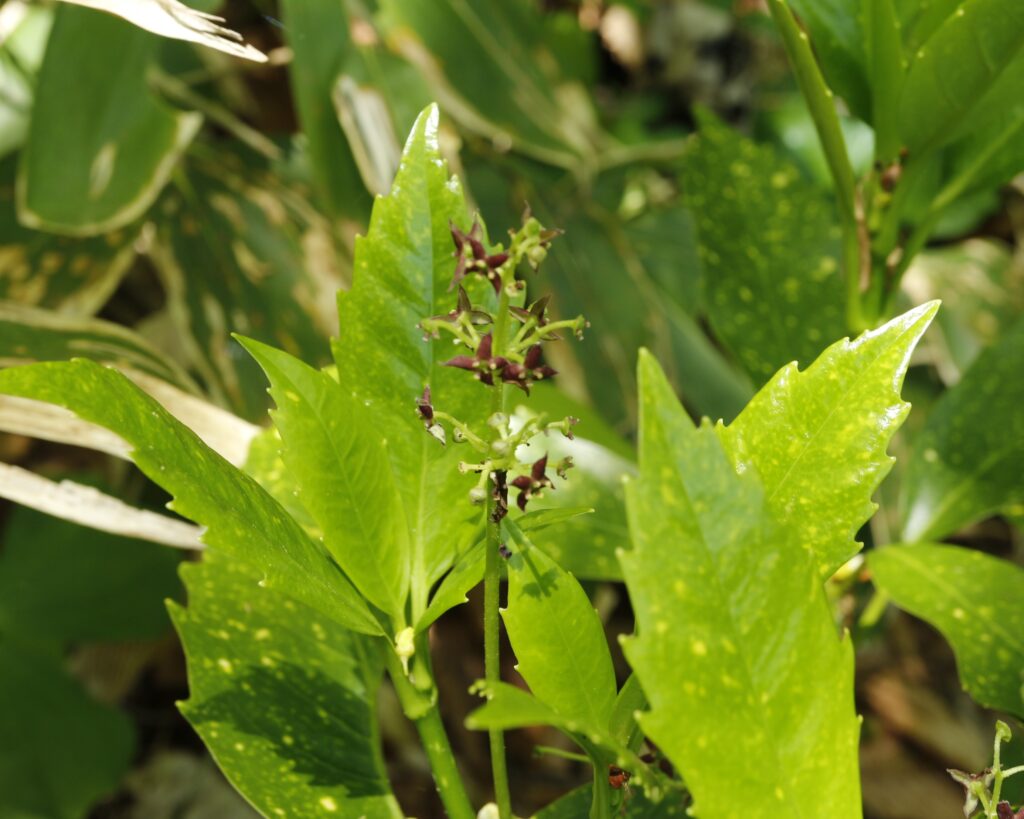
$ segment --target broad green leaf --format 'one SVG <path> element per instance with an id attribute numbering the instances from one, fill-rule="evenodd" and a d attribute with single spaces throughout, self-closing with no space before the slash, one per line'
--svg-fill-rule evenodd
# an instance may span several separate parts
<path id="1" fill-rule="evenodd" d="M 383 666 L 376 643 L 321 619 L 318 611 L 297 603 L 275 590 L 257 586 L 244 567 L 224 555 L 212 554 L 201 564 L 188 565 L 182 572 L 190 595 L 188 609 L 172 605 L 171 612 L 186 652 L 191 697 L 180 708 L 195 728 L 230 781 L 264 816 L 378 818 L 397 819 L 403 815 L 392 795 L 383 764 L 376 713 L 376 696 Z"/>
<path id="2" fill-rule="evenodd" d="M 788 4 L 799 16 L 810 36 L 811 42 L 821 63 L 822 70 L 831 88 L 846 101 L 851 110 L 864 121 L 871 121 L 871 91 L 866 69 L 865 34 L 862 28 L 862 18 L 857 0 L 788 0 Z"/>
<path id="3" fill-rule="evenodd" d="M 189 392 L 198 392 L 198 388 L 186 372 L 170 358 L 162 354 L 140 336 L 120 325 L 98 319 L 69 317 L 60 313 L 23 306 L 12 302 L 0 302 L 0 367 L 44 361 L 66 360 L 82 356 L 123 369 L 145 373 Z"/>
<path id="4" fill-rule="evenodd" d="M 1019 466 L 1024 453 L 1024 382 L 1019 378 L 1024 362 L 1024 321 L 1019 321 L 1003 339 L 980 355 L 956 386 L 944 394 L 932 411 L 915 444 L 903 486 L 902 518 L 904 538 L 911 541 L 936 540 L 967 524 L 1024 499 L 1024 477 Z"/>
<path id="5" fill-rule="evenodd" d="M 964 0 L 894 0 L 900 22 L 905 46 L 910 52 L 915 51 L 929 39 L 956 10 Z"/>
<path id="6" fill-rule="evenodd" d="M 641 411 L 640 477 L 627 487 L 627 506 L 634 549 L 621 555 L 623 572 L 637 619 L 637 633 L 623 647 L 652 707 L 639 718 L 642 729 L 679 769 L 695 801 L 692 814 L 708 819 L 736 816 L 739 809 L 750 819 L 793 817 L 861 817 L 857 749 L 859 726 L 853 702 L 853 653 L 849 639 L 838 637 L 813 556 L 793 530 L 775 520 L 765 492 L 754 470 L 736 471 L 711 426 L 694 429 L 653 357 L 643 352 L 639 365 Z M 737 777 L 736 760 L 759 760 Z"/>
<path id="7" fill-rule="evenodd" d="M 424 74 L 446 111 L 466 129 L 488 137 L 554 165 L 571 168 L 581 164 L 581 156 L 593 155 L 598 137 L 595 114 L 582 87 L 567 82 L 558 65 L 559 55 L 548 50 L 544 42 L 545 16 L 525 0 L 443 0 L 427 5 L 415 0 L 385 0 L 380 4 L 387 20 L 391 42 Z M 460 68 L 472 64 L 471 72 Z"/>
<path id="8" fill-rule="evenodd" d="M 812 555 L 824 576 L 828 576 L 860 549 L 853 537 L 874 512 L 873 493 L 891 467 L 893 459 L 885 453 L 887 445 L 911 408 L 899 396 L 911 353 L 937 311 L 939 303 L 931 302 L 908 312 L 876 330 L 866 332 L 852 342 L 846 339 L 831 346 L 803 373 L 792 363 L 778 372 L 731 425 L 718 430 L 724 447 L 738 469 L 753 467 L 762 480 L 767 507 Z"/>
<path id="9" fill-rule="evenodd" d="M 22 507 L 13 509 L 0 539 L 0 630 L 8 629 L 24 637 L 68 642 L 86 640 L 131 640 L 157 637 L 170 628 L 163 601 L 181 594 L 176 572 L 181 553 L 158 545 L 87 529 Z"/>
<path id="10" fill-rule="evenodd" d="M 274 426 L 261 431 L 251 442 L 243 470 L 252 477 L 314 538 L 319 539 L 323 534 L 299 497 L 297 485 L 292 475 L 287 470 L 280 452 L 282 444 L 280 435 Z"/>
<path id="11" fill-rule="evenodd" d="M 502 682 L 478 684 L 479 692 L 487 698 L 486 704 L 475 710 L 466 718 L 466 727 L 472 730 L 506 730 L 541 725 L 547 725 L 559 728 L 571 733 L 577 726 L 570 727 L 571 723 L 552 708 L 527 691 L 510 684 Z"/>
<path id="12" fill-rule="evenodd" d="M 577 581 L 531 543 L 514 523 L 506 522 L 514 543 L 508 563 L 508 603 L 502 614 L 508 636 L 517 660 L 517 669 L 535 696 L 568 723 L 583 731 L 606 733 L 616 696 L 615 676 L 603 626 L 587 595 Z"/>
<path id="13" fill-rule="evenodd" d="M 842 287 L 836 255 L 838 235 L 832 207 L 817 190 L 801 177 L 798 169 L 769 146 L 760 146 L 731 131 L 727 126 L 706 118 L 698 141 L 682 172 L 687 201 L 696 218 L 704 273 L 704 303 L 713 331 L 758 385 L 767 381 L 778 368 L 791 361 L 810 362 L 829 341 L 842 333 Z"/>
<path id="14" fill-rule="evenodd" d="M 623 803 L 616 815 L 630 819 L 671 819 L 689 816 L 681 798 L 671 796 L 665 797 L 659 802 L 653 802 L 646 797 L 642 787 L 638 787 L 631 783 L 629 796 Z M 534 815 L 533 819 L 577 819 L 588 815 L 592 798 L 592 786 L 586 785 L 574 790 L 547 806 Z"/>
<path id="15" fill-rule="evenodd" d="M 129 270 L 136 255 L 133 244 L 139 234 L 138 226 L 132 226 L 95 238 L 74 238 L 50 234 L 26 228 L 18 222 L 15 199 L 16 155 L 0 161 L 0 265 L 5 273 L 0 278 L 0 298 L 28 306 L 38 306 L 77 316 L 90 316 L 100 309 Z"/>
<path id="16" fill-rule="evenodd" d="M 457 560 L 451 571 L 446 574 L 431 597 L 429 606 L 416 624 L 416 632 L 422 632 L 447 611 L 466 602 L 468 592 L 483 581 L 486 561 L 485 540 L 480 540 Z M 594 509 L 576 507 L 556 509 L 535 510 L 516 518 L 516 523 L 523 532 L 538 533 L 573 519 L 592 514 Z M 507 540 L 509 535 L 505 531 L 502 536 Z"/>
<path id="17" fill-rule="evenodd" d="M 266 372 L 277 409 L 271 413 L 282 440 L 284 463 L 295 481 L 304 505 L 322 530 L 324 545 L 364 597 L 389 614 L 397 627 L 404 624 L 404 606 L 409 587 L 409 532 L 399 494 L 387 462 L 386 430 L 378 427 L 364 410 L 330 375 L 312 368 L 288 354 L 249 339 L 241 339 L 243 345 Z"/>
<path id="18" fill-rule="evenodd" d="M 19 167 L 18 208 L 20 221 L 28 227 L 81 236 L 93 236 L 126 226 L 144 213 L 157 197 L 180 156 L 201 126 L 201 115 L 173 110 L 153 97 L 146 84 L 146 72 L 160 40 L 112 16 L 85 9 L 63 7 L 58 10 L 39 77 L 29 134 Z"/>
<path id="19" fill-rule="evenodd" d="M 973 111 L 985 92 L 1024 51 L 1024 6 L 1014 0 L 970 0 L 963 3 L 915 53 L 910 65 L 900 107 L 899 134 L 912 157 L 922 156 L 950 139 L 959 124 L 970 119 Z"/>
<path id="20" fill-rule="evenodd" d="M 381 627 L 337 565 L 255 481 L 226 462 L 154 400 L 120 373 L 81 358 L 69 363 L 43 363 L 0 371 L 0 392 L 64 406 L 83 419 L 112 430 L 134 447 L 131 457 L 142 471 L 174 497 L 171 509 L 208 528 L 203 539 L 212 550 L 222 550 L 233 559 L 248 565 L 264 586 L 282 591 L 348 628 L 379 635 Z"/>
<path id="21" fill-rule="evenodd" d="M 80 685 L 66 674 L 58 660 L 41 652 L 39 648 L 14 641 L 13 635 L 0 635 L 0 809 L 0 815 L 41 819 L 81 819 L 98 799 L 113 791 L 132 760 L 134 740 L 131 722 L 125 716 L 90 699 Z"/>
<path id="22" fill-rule="evenodd" d="M 482 423 L 489 413 L 489 393 L 465 372 L 442 365 L 451 355 L 450 341 L 426 342 L 417 324 L 424 318 L 449 312 L 456 298 L 449 289 L 454 269 L 451 221 L 468 229 L 465 202 L 457 181 L 450 178 L 439 155 L 436 106 L 422 113 L 409 137 L 391 194 L 376 200 L 368 234 L 356 241 L 353 289 L 339 295 L 340 337 L 332 344 L 341 386 L 351 392 L 386 433 L 388 458 L 403 500 L 412 548 L 411 591 L 414 622 L 426 608 L 428 589 L 471 544 L 482 513 L 467 501 L 472 481 L 456 469 L 463 454 L 456 446 L 444 447 L 425 431 L 414 405 L 426 385 L 430 385 L 434 406 L 472 425 Z M 465 283 L 475 304 L 492 304 L 493 290 L 479 277 Z"/>
<path id="23" fill-rule="evenodd" d="M 1024 570 L 1012 563 L 975 551 L 959 547 L 933 544 L 891 546 L 870 554 L 873 582 L 900 607 L 935 626 L 951 644 L 954 650 L 963 687 L 980 704 L 1024 718 L 1024 611 L 1020 603 L 1024 590 Z"/>
<path id="24" fill-rule="evenodd" d="M 343 69 L 346 57 L 355 47 L 349 36 L 348 12 L 342 2 L 309 2 L 305 0 L 285 0 L 281 6 L 285 32 L 294 54 L 289 70 L 289 77 L 309 155 L 312 182 L 327 212 L 333 216 L 364 220 L 370 211 L 370 198 L 362 181 L 331 101 L 331 92 Z"/>
<path id="25" fill-rule="evenodd" d="M 244 154 L 222 148 L 210 157 L 190 158 L 161 202 L 156 238 L 148 251 L 167 294 L 168 308 L 184 357 L 202 378 L 212 398 L 248 418 L 262 417 L 266 411 L 265 381 L 257 366 L 243 354 L 228 333 L 237 332 L 279 347 L 317 366 L 329 362 L 326 340 L 337 328 L 334 297 L 343 277 L 333 250 L 328 224 L 296 192 L 257 164 L 244 162 Z"/>

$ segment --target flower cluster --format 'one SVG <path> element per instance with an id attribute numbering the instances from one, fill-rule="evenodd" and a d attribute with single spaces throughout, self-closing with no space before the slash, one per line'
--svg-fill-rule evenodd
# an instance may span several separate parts
<path id="1" fill-rule="evenodd" d="M 522 303 L 523 282 L 515 278 L 516 269 L 523 263 L 536 270 L 546 256 L 551 242 L 561 232 L 544 228 L 527 211 L 521 230 L 512 232 L 508 249 L 500 245 L 488 251 L 482 226 L 476 219 L 467 233 L 452 223 L 450 228 L 455 250 L 455 267 L 450 290 L 457 290 L 456 305 L 450 312 L 424 319 L 420 324 L 427 340 L 447 335 L 464 351 L 444 363 L 448 366 L 467 371 L 482 384 L 497 390 L 510 383 L 528 395 L 533 384 L 554 376 L 557 372 L 543 361 L 543 344 L 560 339 L 564 330 L 580 338 L 588 324 L 582 317 L 555 321 L 548 313 L 549 298 L 542 298 L 525 307 Z M 498 522 L 507 514 L 509 489 L 517 491 L 516 504 L 523 511 L 530 500 L 553 488 L 547 455 L 530 464 L 520 463 L 515 452 L 537 434 L 557 431 L 571 439 L 575 417 L 549 422 L 543 414 L 514 425 L 504 412 L 496 412 L 488 419 L 487 429 L 477 430 L 433 406 L 429 384 L 416 402 L 416 410 L 427 431 L 445 445 L 448 440 L 447 424 L 454 443 L 467 443 L 482 456 L 479 461 L 459 463 L 461 472 L 478 474 L 479 480 L 468 495 L 474 503 L 490 502 L 491 521 Z M 479 276 L 491 284 L 498 302 L 496 310 L 473 302 L 464 285 L 468 277 Z M 561 478 L 572 465 L 570 457 L 550 466 Z"/>

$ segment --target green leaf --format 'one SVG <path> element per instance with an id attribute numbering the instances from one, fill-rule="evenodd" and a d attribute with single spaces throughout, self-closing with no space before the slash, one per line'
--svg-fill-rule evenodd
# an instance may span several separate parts
<path id="1" fill-rule="evenodd" d="M 411 592 L 414 623 L 426 609 L 428 589 L 472 543 L 482 514 L 467 501 L 473 478 L 459 473 L 457 466 L 462 454 L 457 447 L 444 447 L 424 430 L 414 403 L 429 383 L 434 405 L 471 425 L 481 425 L 489 413 L 488 392 L 464 372 L 442 365 L 450 356 L 450 342 L 426 343 L 417 324 L 424 318 L 449 312 L 456 298 L 449 290 L 454 268 L 450 221 L 468 228 L 464 198 L 456 180 L 450 180 L 439 153 L 436 106 L 420 115 L 408 140 L 391 195 L 376 199 L 368 235 L 356 241 L 353 288 L 337 297 L 342 334 L 332 345 L 341 385 L 366 407 L 380 429 L 387 431 L 390 464 L 403 500 L 412 546 Z M 475 304 L 493 304 L 493 289 L 479 277 L 465 283 Z"/>
<path id="2" fill-rule="evenodd" d="M 390 40 L 423 74 L 446 109 L 463 127 L 557 166 L 571 168 L 581 164 L 580 156 L 594 153 L 597 136 L 596 119 L 589 100 L 580 87 L 570 85 L 560 70 L 558 54 L 545 47 L 546 16 L 524 0 L 444 0 L 428 5 L 412 0 L 385 0 L 380 4 L 390 27 Z M 472 64 L 473 71 L 459 69 Z"/>
<path id="3" fill-rule="evenodd" d="M 61 642 L 88 640 L 133 640 L 157 637 L 170 628 L 163 601 L 181 594 L 176 572 L 181 553 L 158 545 L 80 527 L 24 508 L 13 508 L 3 535 L 3 549 L 0 553 L 0 630 L 6 628 L 26 639 L 46 639 Z"/>
<path id="4" fill-rule="evenodd" d="M 643 743 L 643 734 L 636 720 L 636 714 L 647 708 L 647 700 L 644 694 L 639 680 L 635 674 L 631 674 L 625 681 L 616 698 L 615 704 L 610 721 L 610 731 L 613 739 L 635 751 Z"/>
<path id="5" fill-rule="evenodd" d="M 466 727 L 472 730 L 506 730 L 541 725 L 553 726 L 564 730 L 568 733 L 579 726 L 570 727 L 571 723 L 552 708 L 527 691 L 510 684 L 502 682 L 481 683 L 474 689 L 487 698 L 487 703 L 471 713 L 466 720 Z"/>
<path id="6" fill-rule="evenodd" d="M 963 687 L 979 704 L 1024 718 L 1024 609 L 1020 606 L 1024 587 L 1024 570 L 1010 562 L 961 547 L 931 544 L 889 546 L 870 555 L 873 582 L 900 607 L 936 627 L 953 646 Z"/>
<path id="7" fill-rule="evenodd" d="M 318 618 L 318 611 L 293 601 L 275 590 L 257 586 L 243 565 L 213 553 L 202 563 L 186 566 L 183 573 L 190 597 L 188 609 L 172 606 L 172 615 L 182 640 L 188 663 L 190 698 L 180 708 L 202 738 L 228 779 L 264 816 L 401 818 L 402 814 L 389 787 L 382 759 L 375 701 L 382 671 L 379 644 Z"/>
<path id="8" fill-rule="evenodd" d="M 516 545 L 508 562 L 508 602 L 501 614 L 517 661 L 517 669 L 536 697 L 578 730 L 603 733 L 607 731 L 616 696 L 615 676 L 603 626 L 587 595 L 577 581 L 531 543 L 514 523 L 506 521 L 506 526 Z"/>
<path id="9" fill-rule="evenodd" d="M 955 11 L 964 0 L 894 0 L 900 21 L 905 45 L 908 51 L 915 51 L 928 40 Z"/>
<path id="10" fill-rule="evenodd" d="M 1024 452 L 1024 414 L 1020 413 L 1024 397 L 1024 383 L 1019 376 L 1024 365 L 1024 321 L 1019 321 L 1001 341 L 981 354 L 956 386 L 945 394 L 933 409 L 915 443 L 903 486 L 902 513 L 904 539 L 914 541 L 935 540 L 1024 498 L 1024 477 L 1019 469 Z"/>
<path id="11" fill-rule="evenodd" d="M 640 478 L 627 487 L 627 505 L 634 550 L 622 554 L 623 572 L 637 619 L 637 634 L 623 646 L 652 708 L 640 718 L 641 727 L 681 772 L 695 800 L 692 813 L 707 819 L 735 816 L 739 808 L 752 819 L 808 816 L 861 817 L 857 749 L 859 725 L 853 702 L 853 651 L 848 639 L 839 640 L 812 555 L 791 530 L 775 521 L 763 487 L 753 471 L 736 472 L 711 426 L 694 429 L 653 357 L 643 352 L 638 366 L 641 389 Z M 736 760 L 759 760 L 737 777 Z"/>
<path id="12" fill-rule="evenodd" d="M 634 463 L 579 435 L 571 441 L 558 436 L 537 436 L 518 455 L 525 462 L 533 462 L 546 453 L 552 463 L 567 457 L 573 458 L 573 466 L 565 479 L 553 475 L 554 490 L 545 494 L 542 501 L 551 513 L 560 508 L 588 507 L 595 511 L 581 520 L 557 522 L 532 536 L 534 543 L 564 569 L 579 578 L 594 580 L 621 580 L 621 575 L 615 551 L 628 545 L 628 537 L 622 484 L 624 477 L 635 473 Z M 585 421 L 576 429 L 589 427 Z"/>
<path id="13" fill-rule="evenodd" d="M 160 40 L 114 17 L 91 10 L 63 6 L 58 11 L 38 80 L 29 134 L 19 168 L 19 218 L 26 226 L 70 235 L 93 236 L 125 226 L 143 214 L 155 200 L 179 158 L 203 122 L 200 114 L 179 112 L 164 105 L 151 94 L 146 83 L 146 72 Z"/>
<path id="14" fill-rule="evenodd" d="M 66 360 L 81 356 L 126 370 L 144 373 L 192 393 L 200 392 L 193 380 L 171 359 L 158 351 L 142 337 L 121 325 L 97 319 L 71 317 L 55 312 L 28 307 L 9 302 L 0 302 L 0 365 L 7 366 L 44 361 Z"/>
<path id="15" fill-rule="evenodd" d="M 234 331 L 278 347 L 318 366 L 329 362 L 326 340 L 338 328 L 334 302 L 337 288 L 343 278 L 333 252 L 329 226 L 296 192 L 258 164 L 244 161 L 244 154 L 221 148 L 209 158 L 191 157 L 161 202 L 157 232 L 149 253 L 167 295 L 167 306 L 183 356 L 199 375 L 215 400 L 248 418 L 263 417 L 267 406 L 260 369 L 241 352 L 229 334 Z"/>
<path id="16" fill-rule="evenodd" d="M 810 36 L 811 42 L 822 65 L 822 70 L 832 89 L 845 100 L 852 111 L 867 123 L 871 118 L 871 92 L 866 70 L 865 37 L 862 27 L 860 9 L 857 0 L 788 0 L 788 4 L 800 17 Z"/>
<path id="17" fill-rule="evenodd" d="M 45 307 L 75 316 L 90 316 L 100 309 L 129 270 L 136 255 L 133 244 L 138 234 L 138 226 L 130 226 L 98 238 L 72 238 L 45 233 L 24 227 L 17 221 L 15 183 L 17 156 L 11 156 L 0 162 L 0 252 L 4 273 L 0 280 L 0 298 L 23 305 Z"/>
<path id="18" fill-rule="evenodd" d="M 418 633 L 426 630 L 437 618 L 450 609 L 467 602 L 466 594 L 483 580 L 486 560 L 485 541 L 480 540 L 457 560 L 451 571 L 447 573 L 431 597 L 429 606 L 415 626 Z M 573 507 L 556 509 L 534 510 L 516 518 L 516 523 L 522 531 L 536 533 L 572 520 L 578 520 L 580 516 L 588 516 L 594 512 L 592 508 Z M 503 535 L 507 540 L 509 536 L 506 530 Z"/>
<path id="19" fill-rule="evenodd" d="M 44 363 L 0 371 L 0 392 L 64 406 L 83 419 L 110 429 L 134 447 L 131 458 L 149 478 L 174 496 L 171 508 L 208 529 L 203 539 L 212 550 L 220 550 L 249 566 L 263 586 L 278 589 L 347 627 L 372 634 L 381 634 L 381 627 L 337 565 L 256 482 L 208 448 L 198 437 L 120 373 L 81 358 L 69 363 Z"/>
<path id="20" fill-rule="evenodd" d="M 38 648 L 16 642 L 11 635 L 0 635 L 0 746 L 0 815 L 44 819 L 82 819 L 95 801 L 113 791 L 132 760 L 134 740 L 131 722 L 123 715 L 90 699 L 80 685 L 67 675 L 57 660 L 40 652 Z"/>
<path id="21" fill-rule="evenodd" d="M 759 146 L 718 123 L 706 118 L 698 141 L 682 173 L 688 204 L 696 217 L 704 272 L 704 302 L 713 331 L 759 385 L 769 379 L 779 367 L 791 361 L 810 362 L 842 329 L 842 285 L 836 255 L 838 236 L 832 208 L 815 188 L 801 177 L 797 168 L 768 146 Z"/>
<path id="22" fill-rule="evenodd" d="M 370 198 L 362 181 L 331 101 L 331 92 L 354 45 L 350 38 L 348 16 L 344 4 L 337 2 L 311 3 L 306 0 L 284 0 L 281 6 L 284 28 L 294 56 L 289 69 L 289 78 L 303 132 L 307 142 L 312 182 L 327 212 L 336 218 L 345 216 L 363 221 L 370 212 Z"/>
<path id="23" fill-rule="evenodd" d="M 904 144 L 915 159 L 942 145 L 954 134 L 958 125 L 971 119 L 972 112 L 985 92 L 1024 51 L 1024 6 L 1014 0 L 973 0 L 961 4 L 916 52 L 910 65 L 900 107 L 899 131 Z"/>
<path id="24" fill-rule="evenodd" d="M 680 798 L 669 796 L 656 803 L 646 796 L 642 787 L 637 787 L 631 781 L 629 797 L 624 800 L 618 816 L 633 819 L 670 819 L 689 816 Z M 550 804 L 534 815 L 533 819 L 577 819 L 588 815 L 591 806 L 592 794 L 592 785 L 584 785 L 574 790 Z"/>
<path id="25" fill-rule="evenodd" d="M 868 0 L 863 5 L 864 25 L 866 37 L 866 61 L 872 98 L 872 123 L 876 132 L 876 156 L 883 162 L 892 162 L 898 159 L 900 147 L 899 136 L 896 129 L 899 121 L 901 94 L 905 77 L 906 61 L 904 56 L 900 25 L 895 6 L 896 0 Z"/>
<path id="26" fill-rule="evenodd" d="M 860 549 L 853 537 L 876 509 L 870 498 L 893 464 L 885 449 L 909 411 L 909 405 L 900 399 L 900 390 L 913 349 L 929 325 L 939 306 L 931 301 L 852 341 L 844 340 L 830 346 L 804 373 L 791 363 L 777 373 L 730 426 L 719 429 L 723 445 L 738 469 L 753 467 L 762 480 L 768 507 L 812 554 L 823 575 L 828 576 Z"/>
<path id="27" fill-rule="evenodd" d="M 330 375 L 312 368 L 288 354 L 247 338 L 239 340 L 265 371 L 271 383 L 271 393 L 279 409 L 271 413 L 283 443 L 282 455 L 287 469 L 294 478 L 304 507 L 311 513 L 323 534 L 323 543 L 363 596 L 390 615 L 398 631 L 404 624 L 410 572 L 408 526 L 388 463 L 383 430 L 376 427 L 356 401 Z"/>

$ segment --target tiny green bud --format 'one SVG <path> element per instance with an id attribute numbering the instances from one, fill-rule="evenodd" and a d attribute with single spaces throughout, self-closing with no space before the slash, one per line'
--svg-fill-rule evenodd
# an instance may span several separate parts
<path id="1" fill-rule="evenodd" d="M 412 627 L 407 627 L 396 634 L 394 642 L 395 646 L 395 652 L 402 662 L 404 673 L 408 676 L 409 670 L 408 666 L 410 658 L 414 656 L 415 652 L 414 638 L 416 633 Z"/>
<path id="2" fill-rule="evenodd" d="M 469 492 L 469 500 L 475 505 L 480 505 L 487 499 L 487 492 L 483 487 L 475 486 Z"/>

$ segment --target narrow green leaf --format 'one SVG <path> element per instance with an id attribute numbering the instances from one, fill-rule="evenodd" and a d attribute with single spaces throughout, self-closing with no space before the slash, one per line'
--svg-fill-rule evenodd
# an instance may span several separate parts
<path id="1" fill-rule="evenodd" d="M 859 3 L 855 0 L 787 0 L 789 4 L 798 15 L 808 32 L 829 84 L 857 116 L 866 122 L 871 120 L 871 96 L 866 67 L 865 41 Z"/>
<path id="2" fill-rule="evenodd" d="M 66 360 L 80 356 L 128 370 L 145 373 L 188 392 L 198 393 L 199 389 L 189 375 L 172 359 L 158 351 L 142 337 L 121 325 L 97 319 L 71 317 L 61 313 L 33 308 L 10 302 L 0 302 L 0 367 L 44 361 Z"/>
<path id="3" fill-rule="evenodd" d="M 770 378 L 780 366 L 794 360 L 806 362 L 813 360 L 829 340 L 840 335 L 843 327 L 843 289 L 837 257 L 839 234 L 831 209 L 819 190 L 801 177 L 799 170 L 770 147 L 757 145 L 710 118 L 705 118 L 698 141 L 682 171 L 687 200 L 697 220 L 701 257 L 704 267 L 704 302 L 713 331 L 759 386 Z"/>
<path id="4" fill-rule="evenodd" d="M 38 648 L 17 643 L 10 635 L 0 636 L 0 816 L 44 819 L 78 819 L 87 814 L 95 801 L 113 791 L 132 760 L 134 740 L 132 724 L 124 715 L 89 698 L 80 685 L 67 675 L 56 658 L 41 653 Z"/>
<path id="5" fill-rule="evenodd" d="M 610 721 L 610 731 L 613 739 L 635 751 L 643 743 L 643 734 L 637 722 L 636 715 L 647 707 L 647 700 L 644 694 L 638 678 L 635 674 L 630 674 L 617 695 Z"/>
<path id="6" fill-rule="evenodd" d="M 695 430 L 654 359 L 644 352 L 638 365 L 641 388 L 640 478 L 627 487 L 627 509 L 635 549 L 620 556 L 639 632 L 623 648 L 652 706 L 640 719 L 643 730 L 679 769 L 696 801 L 691 812 L 706 819 L 735 816 L 738 809 L 753 819 L 826 816 L 836 819 L 861 817 L 857 751 L 858 724 L 853 703 L 853 654 L 849 639 L 839 640 L 813 557 L 793 531 L 775 521 L 758 477 L 752 470 L 736 472 L 712 427 Z M 759 760 L 736 776 L 736 760 Z"/>
<path id="7" fill-rule="evenodd" d="M 909 405 L 900 399 L 900 390 L 913 349 L 933 319 L 939 304 L 931 301 L 852 341 L 844 340 L 832 345 L 802 374 L 793 363 L 779 371 L 732 424 L 719 430 L 723 445 L 738 468 L 754 467 L 763 482 L 768 507 L 813 555 L 822 573 L 827 576 L 860 550 L 854 535 L 875 511 L 872 495 L 891 467 L 893 459 L 886 454 L 886 446 L 909 412 Z"/>
<path id="8" fill-rule="evenodd" d="M 517 661 L 517 669 L 535 696 L 578 730 L 606 733 L 616 697 L 615 676 L 603 626 L 587 595 L 577 581 L 532 544 L 515 524 L 507 521 L 506 526 L 515 543 L 508 565 L 508 604 L 501 614 Z"/>
<path id="9" fill-rule="evenodd" d="M 18 188 L 19 220 L 28 227 L 81 236 L 93 236 L 125 226 L 142 215 L 155 200 L 179 158 L 200 127 L 202 116 L 170 109 L 151 94 L 146 83 L 146 73 L 160 39 L 117 18 L 93 10 L 62 6 L 57 12 L 38 82 L 27 143 L 21 157 Z"/>
<path id="10" fill-rule="evenodd" d="M 355 46 L 350 37 L 347 10 L 342 2 L 309 2 L 305 0 L 283 0 L 281 10 L 285 31 L 294 56 L 288 73 L 303 132 L 307 141 L 312 181 L 328 213 L 333 216 L 364 220 L 370 210 L 370 198 L 362 181 L 331 101 L 331 92 L 343 69 L 345 60 Z"/>
<path id="11" fill-rule="evenodd" d="M 970 0 L 961 4 L 915 54 L 910 65 L 900 107 L 899 132 L 912 157 L 917 158 L 940 146 L 954 134 L 956 126 L 968 119 L 984 93 L 1024 51 L 1024 7 L 1016 0 Z"/>
<path id="12" fill-rule="evenodd" d="M 271 393 L 279 409 L 271 413 L 283 442 L 282 453 L 286 467 L 295 480 L 303 504 L 320 526 L 325 546 L 362 594 L 378 607 L 390 614 L 397 627 L 404 624 L 404 606 L 409 587 L 409 554 L 408 527 L 387 458 L 384 440 L 385 430 L 377 429 L 355 401 L 330 375 L 314 369 L 286 353 L 250 339 L 238 339 L 262 367 L 271 383 Z"/>
<path id="13" fill-rule="evenodd" d="M 905 77 L 906 61 L 904 57 L 900 23 L 894 5 L 894 0 L 867 0 L 863 6 L 864 26 L 866 37 L 866 60 L 872 99 L 872 122 L 876 136 L 875 156 L 882 162 L 891 162 L 897 160 L 900 146 L 897 128 L 902 89 Z"/>
<path id="14" fill-rule="evenodd" d="M 390 789 L 382 759 L 376 712 L 376 698 L 383 665 L 375 642 L 319 619 L 317 611 L 295 602 L 275 590 L 256 586 L 243 565 L 214 553 L 201 563 L 187 566 L 183 571 L 189 594 L 189 606 L 170 608 L 188 660 L 190 698 L 180 709 L 196 729 L 230 782 L 265 816 L 395 819 L 403 816 Z"/>
<path id="15" fill-rule="evenodd" d="M 1024 500 L 1024 475 L 1019 467 L 1024 456 L 1024 381 L 1019 377 L 1024 366 L 1024 321 L 1019 321 L 1003 339 L 980 355 L 955 387 L 945 393 L 933 409 L 915 443 L 903 486 L 902 513 L 904 538 L 913 541 L 938 539 L 1003 507 Z"/>
<path id="16" fill-rule="evenodd" d="M 426 432 L 415 410 L 415 401 L 429 384 L 434 405 L 470 424 L 482 424 L 490 410 L 486 390 L 464 372 L 442 365 L 450 356 L 450 343 L 427 343 L 417 325 L 423 318 L 446 313 L 454 307 L 455 295 L 449 290 L 454 268 L 450 222 L 468 228 L 464 198 L 456 179 L 450 179 L 438 149 L 438 112 L 435 106 L 420 115 L 408 140 L 391 195 L 376 199 L 368 235 L 356 241 L 353 288 L 337 297 L 342 332 L 333 345 L 341 385 L 366 407 L 380 428 L 387 430 L 389 460 L 404 503 L 412 550 L 411 586 L 414 622 L 426 608 L 428 590 L 460 554 L 470 546 L 481 517 L 480 509 L 467 501 L 473 478 L 459 473 L 457 465 L 462 456 L 457 447 L 444 447 Z M 479 276 L 465 282 L 474 303 L 492 305 L 493 291 Z"/>
<path id="17" fill-rule="evenodd" d="M 962 686 L 980 704 L 1024 718 L 1024 611 L 1020 602 L 1024 593 L 1024 570 L 1012 563 L 975 551 L 959 547 L 933 544 L 891 546 L 872 553 L 870 559 L 873 582 L 902 608 L 936 627 L 955 649 Z"/>
<path id="18" fill-rule="evenodd" d="M 232 466 L 122 374 L 82 358 L 68 363 L 44 363 L 0 371 L 0 393 L 30 398 L 63 406 L 85 420 L 112 430 L 133 446 L 132 459 L 147 476 L 175 497 L 170 508 L 209 529 L 203 537 L 207 544 L 250 566 L 264 586 L 280 590 L 349 628 L 371 634 L 381 634 L 381 627 L 337 565 L 255 481 Z"/>
<path id="19" fill-rule="evenodd" d="M 52 640 L 62 643 L 85 640 L 134 640 L 158 637 L 170 629 L 162 600 L 181 595 L 176 571 L 181 557 L 180 552 L 154 544 L 88 529 L 24 508 L 13 508 L 3 533 L 3 549 L 0 553 L 0 631 L 9 630 L 24 638 Z"/>

